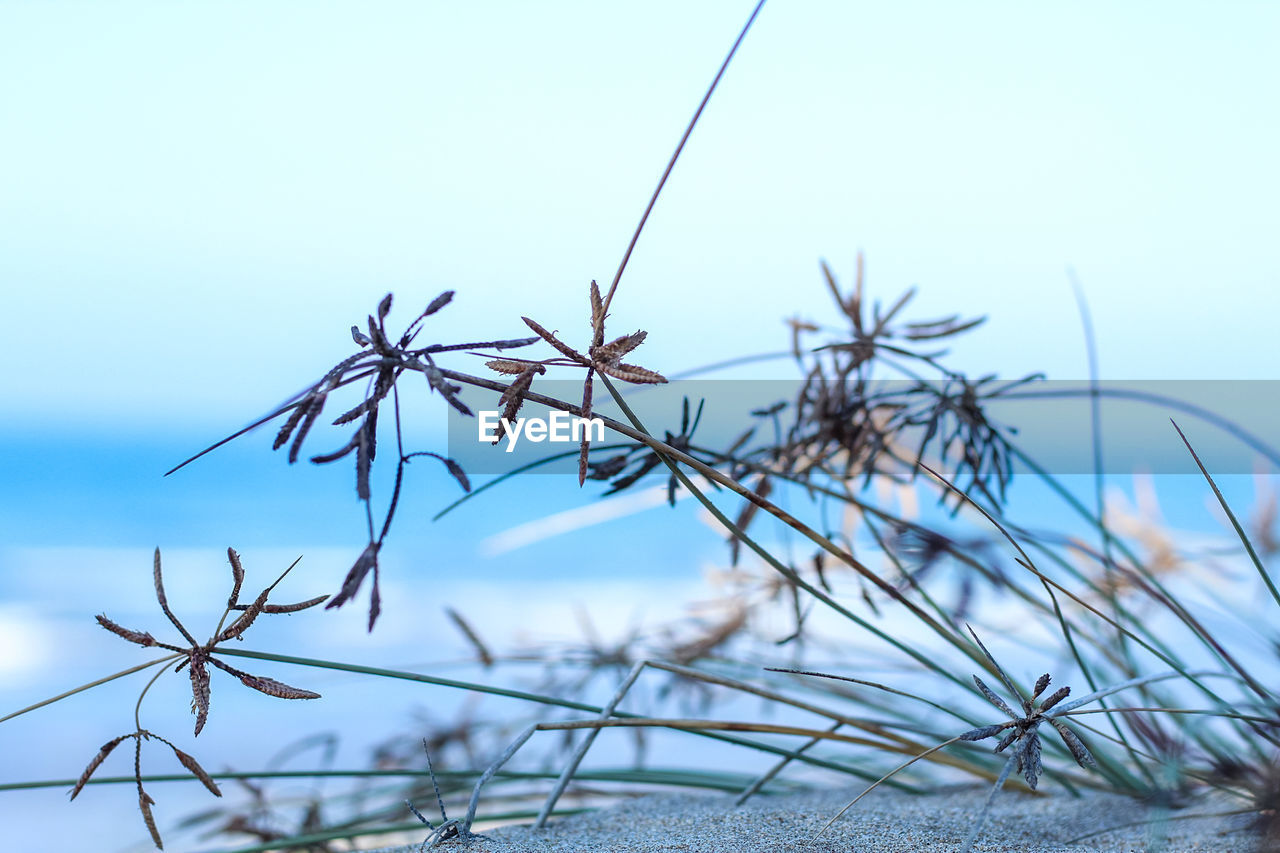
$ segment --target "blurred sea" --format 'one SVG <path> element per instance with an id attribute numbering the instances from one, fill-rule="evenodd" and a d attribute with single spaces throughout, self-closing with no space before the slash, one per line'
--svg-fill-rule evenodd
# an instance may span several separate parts
<path id="1" fill-rule="evenodd" d="M 268 451 L 271 431 L 253 434 L 165 479 L 161 474 L 200 446 L 200 440 L 137 429 L 129 436 L 90 424 L 64 432 L 8 430 L 0 438 L 0 715 L 156 656 L 107 634 L 92 619 L 96 613 L 164 639 L 174 633 L 156 607 L 151 580 L 151 549 L 161 547 L 170 604 L 197 637 L 212 631 L 230 586 L 225 547 L 236 547 L 248 572 L 244 598 L 268 584 L 299 555 L 303 560 L 271 598 L 284 603 L 334 591 L 364 543 L 365 523 L 348 466 L 289 465 Z M 244 647 L 484 681 L 497 677 L 472 664 L 470 648 L 444 614 L 446 605 L 463 613 L 496 650 L 583 642 L 579 613 L 584 609 L 603 638 L 618 639 L 639 619 L 651 624 L 687 615 L 686 605 L 714 595 L 703 574 L 728 563 L 723 537 L 704 523 L 692 502 L 665 507 L 665 477 L 644 482 L 638 492 L 598 501 L 599 482 L 580 492 L 572 476 L 517 477 L 467 503 L 436 523 L 429 519 L 462 492 L 440 466 L 414 464 L 382 564 L 383 614 L 373 634 L 365 630 L 367 590 L 343 609 L 262 618 L 246 636 Z M 200 759 L 210 771 L 260 769 L 279 748 L 317 731 L 341 734 L 336 767 L 366 767 L 371 748 L 392 733 L 413 731 L 416 713 L 447 721 L 465 698 L 447 689 L 241 659 L 236 666 L 324 694 L 322 700 L 288 703 L 249 691 L 221 672 L 213 672 L 211 721 L 198 739 L 190 737 L 189 686 L 184 675 L 160 680 L 142 708 L 142 721 Z M 0 783 L 75 778 L 103 742 L 132 729 L 133 704 L 146 676 L 139 673 L 0 725 Z M 0 810 L 11 849 L 53 851 L 82 849 L 88 839 L 103 852 L 150 849 L 129 786 L 95 786 L 68 805 L 65 787 L 0 793 Z M 1166 475 L 1157 482 L 1163 523 L 1190 536 L 1227 542 L 1221 517 L 1200 477 Z M 1028 527 L 1062 526 L 1063 506 L 1038 483 L 1024 477 L 1010 494 L 1015 517 Z M 210 797 L 195 783 L 157 783 L 151 787 L 162 831 L 180 818 L 210 806 Z M 1209 623 L 1231 624 L 1233 588 L 1215 571 L 1202 576 Z M 1235 474 L 1220 483 L 1242 515 L 1252 506 L 1255 483 Z M 177 772 L 180 768 L 158 743 L 144 748 L 144 772 Z M 124 747 L 98 773 L 126 777 L 133 768 Z M 223 850 L 231 845 L 180 838 L 168 850 Z M 864 673 L 877 667 L 873 649 L 857 637 L 857 667 Z M 485 712 L 520 714 L 528 709 L 508 700 L 485 699 Z M 1087 504 L 1093 502 L 1091 477 L 1066 478 Z M 1134 480 L 1116 476 L 1108 487 L 1133 496 Z M 1236 581 L 1248 589 L 1252 578 L 1226 556 Z M 884 625 L 908 633 L 912 626 L 889 612 Z"/>

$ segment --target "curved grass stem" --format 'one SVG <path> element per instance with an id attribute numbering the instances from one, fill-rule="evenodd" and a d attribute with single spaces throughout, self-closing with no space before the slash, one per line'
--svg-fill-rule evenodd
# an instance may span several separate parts
<path id="1" fill-rule="evenodd" d="M 164 664 L 182 657 L 180 654 L 173 654 L 120 671 L 113 674 L 84 684 L 6 715 L 0 718 L 0 723 L 52 704 L 79 693 L 120 678 L 159 664 Z"/>

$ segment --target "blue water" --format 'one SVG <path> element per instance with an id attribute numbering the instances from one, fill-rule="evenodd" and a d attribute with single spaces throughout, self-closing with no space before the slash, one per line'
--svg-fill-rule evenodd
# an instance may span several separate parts
<path id="1" fill-rule="evenodd" d="M 283 455 L 269 452 L 270 429 L 242 439 L 166 479 L 161 474 L 201 445 L 159 430 L 114 435 L 106 430 L 6 431 L 0 441 L 0 640 L 6 647 L 0 674 L 0 715 L 157 655 L 108 635 L 92 619 L 98 613 L 163 639 L 176 634 L 156 608 L 151 582 L 152 548 L 161 547 L 170 602 L 197 637 L 212 630 L 229 586 L 225 547 L 238 549 L 249 574 L 246 598 L 271 581 L 298 555 L 304 559 L 271 600 L 299 600 L 334 591 L 365 542 L 366 524 L 349 466 L 287 465 Z M 447 604 L 466 614 L 500 651 L 525 642 L 579 634 L 574 611 L 602 593 L 617 607 L 593 606 L 607 638 L 637 614 L 674 617 L 691 592 L 672 595 L 677 583 L 698 578 L 698 563 L 723 555 L 723 542 L 689 514 L 654 509 L 595 527 L 587 537 L 549 539 L 493 555 L 482 543 L 505 529 L 584 504 L 573 478 L 527 477 L 485 494 L 435 524 L 429 518 L 463 493 L 432 459 L 411 465 L 395 526 L 383 555 L 383 615 L 373 635 L 365 631 L 368 588 L 347 608 L 259 620 L 245 646 L 379 666 L 422 666 L 451 677 L 495 677 L 457 664 L 471 653 L 442 612 Z M 259 695 L 214 670 L 211 722 L 198 739 L 192 739 L 187 677 L 163 678 L 144 706 L 143 721 L 210 765 L 258 769 L 273 750 L 306 733 L 329 730 L 344 734 L 337 766 L 366 768 L 370 747 L 394 733 L 410 729 L 415 708 L 446 719 L 462 700 L 456 691 L 242 661 L 242 668 L 324 693 L 323 701 L 288 703 Z M 74 778 L 103 742 L 132 728 L 132 707 L 146 676 L 132 676 L 0 725 L 1 782 Z M 15 849 L 72 850 L 91 834 L 115 851 L 149 846 L 128 787 L 91 788 L 68 807 L 64 788 L 0 794 L 7 835 Z M 161 828 L 210 803 L 199 786 L 174 783 L 154 787 Z M 151 743 L 143 756 L 148 772 L 180 771 L 173 759 Z M 123 746 L 99 773 L 110 776 L 131 773 L 130 751 Z M 529 708 L 489 699 L 485 711 L 514 719 Z M 186 836 L 167 849 L 210 849 Z M 384 500 L 391 483 L 375 481 L 375 489 Z"/>
<path id="2" fill-rule="evenodd" d="M 161 474 L 201 445 L 199 440 L 157 429 L 121 433 L 89 424 L 82 429 L 54 431 L 9 429 L 0 436 L 0 638 L 6 645 L 0 676 L 1 714 L 146 659 L 149 653 L 105 633 L 92 620 L 101 611 L 127 626 L 166 637 L 174 634 L 156 608 L 151 587 L 151 550 L 162 548 L 171 603 L 197 637 L 213 628 L 229 580 L 224 548 L 233 544 L 245 559 L 249 596 L 301 554 L 304 559 L 272 600 L 297 600 L 334 591 L 365 541 L 365 523 L 348 465 L 291 467 L 269 450 L 270 430 L 248 436 L 166 479 Z M 699 595 L 702 567 L 725 564 L 724 538 L 703 523 L 691 500 L 672 510 L 664 505 L 495 554 L 492 538 L 509 528 L 592 503 L 602 483 L 579 490 L 572 477 L 518 477 L 433 524 L 429 518 L 461 493 L 437 464 L 413 464 L 383 563 L 384 616 L 372 636 L 364 630 L 367 591 L 344 609 L 261 619 L 244 646 L 380 666 L 426 666 L 437 675 L 520 682 L 520 673 L 497 676 L 462 664 L 468 648 L 442 614 L 445 604 L 461 609 L 498 647 L 582 637 L 574 608 L 588 606 L 602 635 L 619 636 L 632 618 L 678 618 L 685 600 Z M 410 730 L 415 707 L 448 719 L 463 699 L 456 691 L 239 660 L 247 670 L 324 693 L 320 702 L 283 702 L 248 691 L 223 673 L 213 673 L 213 713 L 205 733 L 193 740 L 186 676 L 163 678 L 144 706 L 143 721 L 216 769 L 258 769 L 276 748 L 307 733 L 333 730 L 343 737 L 337 766 L 365 767 L 370 747 L 391 733 Z M 143 681 L 135 675 L 0 725 L 0 747 L 6 756 L 0 782 L 74 778 L 103 741 L 132 729 L 132 706 Z M 13 849 L 73 850 L 93 836 L 103 851 L 149 847 L 128 786 L 93 787 L 68 807 L 64 789 L 0 793 L 0 810 Z M 1206 534 L 1225 531 L 1202 478 L 1166 475 L 1158 480 L 1163 521 L 1174 528 Z M 1023 478 L 1010 493 L 1017 519 L 1028 527 L 1063 527 L 1063 506 L 1040 483 Z M 195 784 L 154 785 L 162 829 L 210 803 Z M 1243 514 L 1254 498 L 1251 478 L 1231 476 L 1220 483 Z M 147 772 L 176 772 L 177 764 L 153 743 L 143 755 Z M 175 834 L 170 850 L 201 850 L 224 846 Z M 1092 505 L 1092 479 L 1076 475 L 1063 480 Z M 129 755 L 117 753 L 99 773 L 129 775 Z M 515 716 L 528 709 L 485 699 L 486 711 Z M 922 516 L 964 529 L 926 501 Z M 1131 493 L 1132 479 L 1116 476 L 1108 485 Z M 779 498 L 798 510 L 805 499 L 795 494 Z M 375 481 L 376 492 L 386 495 L 390 483 Z M 1074 531 L 1091 542 L 1086 527 Z"/>

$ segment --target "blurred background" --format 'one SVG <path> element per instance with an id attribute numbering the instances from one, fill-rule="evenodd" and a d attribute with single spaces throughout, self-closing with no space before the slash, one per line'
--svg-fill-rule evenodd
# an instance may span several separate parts
<path id="1" fill-rule="evenodd" d="M 608 282 L 679 135 L 747 14 L 751 3 L 42 3 L 0 2 L 0 274 L 5 368 L 0 392 L 0 715 L 146 658 L 92 623 L 99 611 L 134 629 L 165 633 L 150 590 L 150 551 L 162 547 L 175 604 L 197 636 L 213 627 L 226 580 L 225 546 L 241 551 L 255 592 L 302 554 L 279 599 L 291 601 L 333 591 L 364 543 L 364 522 L 346 466 L 288 468 L 265 428 L 166 479 L 166 469 L 273 408 L 353 350 L 347 329 L 394 291 L 393 329 L 447 288 L 458 295 L 424 332 L 443 342 L 524 335 L 523 314 L 577 342 L 586 340 L 588 281 Z M 914 317 L 990 315 L 985 326 L 955 343 L 951 366 L 975 373 L 1085 378 L 1087 353 L 1067 270 L 1075 269 L 1091 307 L 1104 379 L 1275 379 L 1280 124 L 1273 102 L 1280 9 L 1271 4 L 907 4 L 777 3 L 766 6 L 701 120 L 638 245 L 612 307 L 610 332 L 650 331 L 635 361 L 665 373 L 790 345 L 785 317 L 836 321 L 817 263 L 823 257 L 850 287 L 857 253 L 865 251 L 868 294 L 888 302 L 915 284 Z M 575 602 L 590 602 L 598 624 L 624 626 L 639 608 L 654 617 L 697 595 L 700 565 L 723 559 L 723 539 L 692 518 L 650 509 L 595 528 L 571 547 L 555 537 L 510 550 L 492 545 L 509 528 L 587 503 L 570 478 L 528 478 L 493 491 L 433 526 L 427 519 L 459 494 L 441 469 L 416 466 L 391 548 L 384 555 L 384 622 L 367 636 L 362 605 L 280 619 L 279 651 L 404 665 L 463 657 L 466 649 L 440 609 L 450 603 L 505 640 L 543 640 L 572 623 Z M 324 702 L 283 705 L 214 674 L 212 722 L 192 751 L 246 769 L 302 730 L 344 729 L 350 765 L 418 704 L 454 700 L 346 677 L 253 669 L 327 694 Z M 103 741 L 129 729 L 138 684 L 117 684 L 0 725 L 4 782 L 74 778 Z M 67 807 L 63 789 L 0 793 L 6 832 L 22 849 L 69 850 L 91 835 L 106 851 L 149 847 L 127 790 L 102 786 Z M 180 678 L 149 702 L 153 728 L 179 736 L 189 725 Z M 177 783 L 156 791 L 162 827 L 208 798 Z M 1191 500 L 1165 510 L 1172 522 L 1214 527 L 1199 480 L 1186 478 Z M 786 360 L 738 369 L 738 378 L 789 376 Z M 444 411 L 418 425 L 422 447 L 444 438 Z M 477 359 L 460 355 L 450 366 L 481 373 Z"/>

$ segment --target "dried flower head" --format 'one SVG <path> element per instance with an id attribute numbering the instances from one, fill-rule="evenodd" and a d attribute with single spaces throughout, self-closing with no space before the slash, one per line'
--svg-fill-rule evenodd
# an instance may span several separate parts
<path id="1" fill-rule="evenodd" d="M 466 491 L 470 485 L 458 463 L 437 453 L 407 453 L 404 449 L 399 410 L 399 381 L 407 372 L 423 374 L 431 393 L 439 393 L 450 407 L 465 416 L 472 416 L 471 410 L 460 398 L 461 385 L 435 361 L 440 354 L 481 349 L 505 350 L 530 345 L 539 339 L 535 337 L 449 344 L 413 345 L 426 320 L 451 302 L 454 291 L 441 292 L 397 338 L 386 330 L 386 321 L 394 301 L 390 293 L 382 299 L 363 327 L 351 326 L 350 337 L 360 349 L 335 365 L 318 380 L 274 411 L 245 428 L 201 451 L 167 472 L 171 474 L 213 450 L 282 415 L 285 419 L 272 445 L 276 449 L 289 445 L 288 459 L 291 464 L 298 460 L 303 444 L 318 419 L 330 395 L 344 387 L 364 380 L 367 384 L 363 397 L 331 422 L 335 427 L 359 422 L 346 442 L 335 450 L 310 457 L 314 464 L 328 464 L 355 454 L 356 494 L 365 505 L 369 524 L 369 541 L 350 571 L 340 591 L 328 606 L 340 606 L 357 593 L 364 578 L 372 571 L 374 584 L 370 605 L 369 628 L 373 627 L 380 610 L 377 555 L 395 516 L 406 465 L 416 456 L 433 456 Z M 390 400 L 398 455 L 394 491 L 388 503 L 380 533 L 375 533 L 372 517 L 372 470 L 377 454 L 380 405 Z"/>
<path id="2" fill-rule="evenodd" d="M 1011 759 L 1030 788 L 1036 789 L 1041 769 L 1041 744 L 1037 729 L 1041 723 L 1048 723 L 1054 728 L 1073 757 L 1082 767 L 1096 767 L 1096 761 L 1079 737 L 1060 720 L 1048 713 L 1070 694 L 1070 687 L 1061 687 L 1042 700 L 1036 701 L 1046 690 L 1051 680 L 1049 673 L 1044 674 L 1037 680 L 1030 699 L 1022 698 L 1008 677 L 974 632 L 969 630 L 983 652 L 993 664 L 1002 683 L 1022 706 L 1022 714 L 1017 713 L 975 674 L 973 679 L 981 694 L 992 704 L 1010 717 L 1010 721 L 973 729 L 960 735 L 960 740 L 977 741 L 1004 733 L 994 751 L 998 753 L 1012 746 Z"/>
<path id="3" fill-rule="evenodd" d="M 119 744 L 128 739 L 135 740 L 134 772 L 140 810 L 145 824 L 156 847 L 163 850 L 163 843 L 151 809 L 156 801 L 144 790 L 141 771 L 141 747 L 144 740 L 156 739 L 169 746 L 180 763 L 214 796 L 222 797 L 221 791 L 209 773 L 190 755 L 165 738 L 139 727 L 135 732 L 116 737 L 102 746 L 99 751 L 90 761 L 70 792 L 70 799 L 74 800 L 81 792 L 93 774 Z"/>
<path id="4" fill-rule="evenodd" d="M 618 338 L 606 344 L 603 338 L 607 307 L 596 282 L 592 280 L 589 292 L 592 334 L 590 344 L 585 355 L 559 340 L 556 335 L 528 317 L 521 318 L 537 335 L 561 353 L 562 357 L 543 360 L 541 365 L 564 365 L 585 367 L 587 371 L 584 383 L 583 397 L 579 413 L 581 418 L 591 418 L 593 379 L 596 372 L 631 383 L 648 384 L 666 383 L 667 379 L 659 373 L 636 365 L 623 363 L 621 359 L 638 347 L 647 336 L 647 332 L 641 330 Z M 584 484 L 588 471 L 589 435 L 584 430 L 579 457 L 579 485 Z"/>
<path id="5" fill-rule="evenodd" d="M 199 643 L 170 610 L 163 585 L 160 550 L 156 548 L 153 562 L 153 578 L 157 600 L 163 612 L 189 645 L 181 646 L 158 641 L 149 633 L 124 628 L 103 615 L 95 617 L 102 627 L 128 641 L 146 647 L 154 646 L 183 654 L 174 671 L 187 667 L 192 686 L 192 711 L 196 716 L 195 735 L 199 735 L 207 720 L 210 704 L 210 681 L 207 665 L 211 664 L 235 676 L 245 685 L 260 692 L 280 698 L 297 699 L 319 698 L 319 694 L 290 686 L 274 680 L 248 674 L 214 657 L 219 643 L 240 638 L 261 614 L 293 613 L 320 604 L 329 597 L 324 595 L 296 604 L 276 605 L 267 603 L 268 595 L 293 566 L 286 570 L 277 581 L 262 591 L 250 605 L 240 604 L 238 598 L 244 575 L 238 554 L 228 547 L 228 558 L 232 568 L 233 588 L 221 620 L 212 637 L 205 643 Z M 232 623 L 224 628 L 223 623 L 234 610 L 240 614 Z"/>

